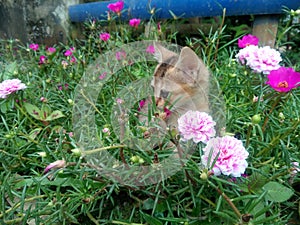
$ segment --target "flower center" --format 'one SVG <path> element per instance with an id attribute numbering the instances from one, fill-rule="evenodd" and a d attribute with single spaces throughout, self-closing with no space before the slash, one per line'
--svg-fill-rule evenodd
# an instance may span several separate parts
<path id="1" fill-rule="evenodd" d="M 279 82 L 277 86 L 277 87 L 284 88 L 288 88 L 288 82 L 286 81 L 281 81 L 283 82 Z"/>

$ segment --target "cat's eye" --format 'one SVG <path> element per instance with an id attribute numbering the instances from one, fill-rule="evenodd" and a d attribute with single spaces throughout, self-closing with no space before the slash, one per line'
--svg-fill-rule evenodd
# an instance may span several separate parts
<path id="1" fill-rule="evenodd" d="M 169 92 L 164 90 L 161 90 L 160 93 L 160 97 L 165 98 L 167 98 L 169 94 Z"/>

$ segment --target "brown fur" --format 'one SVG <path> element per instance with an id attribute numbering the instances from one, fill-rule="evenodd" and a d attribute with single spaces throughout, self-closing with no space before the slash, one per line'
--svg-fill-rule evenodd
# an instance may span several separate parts
<path id="1" fill-rule="evenodd" d="M 168 126 L 177 127 L 177 122 L 178 118 L 189 110 L 195 110 L 208 112 L 209 110 L 208 94 L 209 90 L 209 72 L 203 62 L 189 47 L 183 47 L 179 55 L 176 54 L 159 45 L 155 46 L 155 47 L 155 56 L 159 63 L 155 70 L 153 79 L 151 83 L 154 91 L 154 95 L 156 99 L 156 105 L 161 108 L 165 106 L 171 110 L 172 114 L 166 120 L 166 125 Z M 169 93 L 168 97 L 162 96 L 162 93 Z"/>

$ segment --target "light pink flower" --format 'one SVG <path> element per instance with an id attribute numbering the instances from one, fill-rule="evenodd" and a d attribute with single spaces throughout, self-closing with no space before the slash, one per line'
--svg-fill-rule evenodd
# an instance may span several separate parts
<path id="1" fill-rule="evenodd" d="M 66 60 L 62 60 L 61 65 L 62 63 L 63 68 L 66 69 L 69 64 L 68 63 Z"/>
<path id="2" fill-rule="evenodd" d="M 243 35 L 242 39 L 238 39 L 238 47 L 240 48 L 244 48 L 250 45 L 254 45 L 257 46 L 259 42 L 259 41 L 258 37 L 257 37 L 253 35 L 249 34 L 244 36 Z"/>
<path id="3" fill-rule="evenodd" d="M 4 99 L 8 97 L 11 94 L 19 90 L 23 90 L 23 89 L 27 88 L 25 84 L 20 81 L 22 80 L 16 79 L 8 79 L 10 80 L 5 80 L 1 83 L 0 84 L 0 98 Z"/>
<path id="4" fill-rule="evenodd" d="M 250 67 L 254 72 L 268 74 L 271 70 L 276 70 L 280 67 L 279 63 L 280 63 L 282 59 L 279 52 L 274 49 L 270 48 L 270 46 L 260 47 L 252 45 L 250 45 L 240 50 L 236 57 L 241 64 L 244 64 Z"/>
<path id="5" fill-rule="evenodd" d="M 138 28 L 139 23 L 140 25 L 141 20 L 136 18 L 132 18 L 134 19 L 130 19 L 129 24 L 131 27 Z"/>
<path id="6" fill-rule="evenodd" d="M 124 102 L 124 100 L 120 98 L 117 98 L 116 101 L 118 104 L 123 104 Z"/>
<path id="7" fill-rule="evenodd" d="M 56 49 L 53 47 L 48 47 L 47 50 L 47 54 L 50 55 L 56 52 Z"/>
<path id="8" fill-rule="evenodd" d="M 29 45 L 29 48 L 33 50 L 33 51 L 37 51 L 39 47 L 39 45 L 34 43 L 33 43 Z"/>
<path id="9" fill-rule="evenodd" d="M 102 132 L 108 135 L 110 135 L 110 131 L 108 127 L 107 129 L 106 127 L 102 129 Z"/>
<path id="10" fill-rule="evenodd" d="M 291 90 L 300 86 L 300 73 L 295 71 L 293 68 L 280 67 L 278 70 L 274 70 L 270 72 L 268 76 L 268 81 L 265 83 L 268 84 L 275 90 L 279 92 L 287 92 Z"/>
<path id="11" fill-rule="evenodd" d="M 124 2 L 123 1 L 119 1 L 115 3 L 112 3 L 108 4 L 107 8 L 119 15 L 120 15 L 122 10 L 124 6 Z"/>
<path id="12" fill-rule="evenodd" d="M 106 41 L 105 42 L 109 40 L 110 36 L 110 34 L 105 32 L 106 33 L 102 33 L 100 34 L 100 38 L 102 41 Z"/>
<path id="13" fill-rule="evenodd" d="M 217 176 L 221 174 L 227 175 L 231 175 L 235 177 L 240 177 L 244 173 L 246 168 L 247 168 L 248 164 L 246 160 L 249 154 L 244 147 L 242 141 L 230 136 L 225 136 L 223 137 L 219 137 L 213 138 L 208 141 L 206 146 L 203 150 L 204 153 L 201 158 L 203 167 L 210 169 L 213 165 L 212 172 Z M 211 164 L 215 161 L 214 165 Z"/>
<path id="14" fill-rule="evenodd" d="M 44 170 L 44 174 L 47 173 L 52 169 L 64 168 L 66 165 L 66 161 L 64 160 L 57 160 L 57 161 L 50 163 Z"/>
<path id="15" fill-rule="evenodd" d="M 213 120 L 211 116 L 204 112 L 194 111 L 190 110 L 183 115 L 178 119 L 178 129 L 182 137 L 182 140 L 185 141 L 192 139 L 196 143 L 202 142 L 205 143 L 212 137 L 215 136 L 216 132 L 214 128 L 216 124 Z"/>
<path id="16" fill-rule="evenodd" d="M 146 50 L 147 53 L 154 54 L 155 52 L 155 47 L 153 45 L 149 45 Z"/>

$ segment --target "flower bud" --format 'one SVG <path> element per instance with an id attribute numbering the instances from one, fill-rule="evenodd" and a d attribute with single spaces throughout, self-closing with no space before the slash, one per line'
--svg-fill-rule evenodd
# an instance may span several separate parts
<path id="1" fill-rule="evenodd" d="M 252 123 L 255 124 L 259 124 L 261 120 L 261 116 L 258 114 L 257 114 L 253 116 L 252 119 Z"/>
<path id="2" fill-rule="evenodd" d="M 71 152 L 76 156 L 81 156 L 82 153 L 80 149 L 78 148 L 74 148 L 76 149 L 72 149 Z"/>
<path id="3" fill-rule="evenodd" d="M 133 156 L 129 159 L 134 163 L 138 163 L 139 161 L 139 157 L 135 155 L 136 156 Z"/>
<path id="4" fill-rule="evenodd" d="M 37 154 L 41 157 L 43 158 L 47 156 L 46 152 L 38 152 Z"/>
<path id="5" fill-rule="evenodd" d="M 202 172 L 200 176 L 201 179 L 203 180 L 207 180 L 208 179 L 208 175 L 207 172 Z"/>

